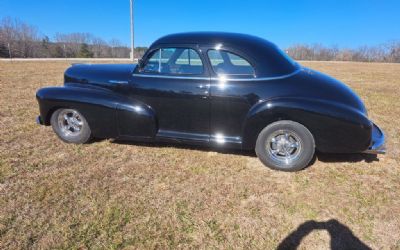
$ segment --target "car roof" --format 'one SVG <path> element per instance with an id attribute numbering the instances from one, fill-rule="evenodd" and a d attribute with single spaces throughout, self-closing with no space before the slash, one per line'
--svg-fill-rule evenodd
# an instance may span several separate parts
<path id="1" fill-rule="evenodd" d="M 258 43 L 260 44 L 274 46 L 273 44 L 266 40 L 255 36 L 244 34 L 239 33 L 221 32 L 188 32 L 184 33 L 179 33 L 167 35 L 162 37 L 153 43 L 156 44 L 201 44 L 216 45 L 221 43 L 234 44 L 242 44 L 243 47 L 247 44 Z"/>
<path id="2" fill-rule="evenodd" d="M 187 32 L 185 33 L 180 33 L 167 35 L 158 39 L 151 45 L 150 49 L 159 46 L 171 44 L 186 44 L 207 45 L 214 46 L 221 45 L 223 50 L 226 48 L 230 48 L 237 52 L 242 56 L 249 60 L 251 64 L 255 67 L 257 77 L 274 77 L 289 74 L 296 70 L 299 67 L 290 59 L 274 44 L 262 38 L 255 36 L 245 34 L 224 32 Z"/>

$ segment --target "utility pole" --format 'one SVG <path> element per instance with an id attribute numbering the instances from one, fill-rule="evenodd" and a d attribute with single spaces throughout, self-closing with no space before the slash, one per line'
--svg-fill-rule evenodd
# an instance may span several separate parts
<path id="1" fill-rule="evenodd" d="M 11 50 L 10 43 L 8 43 L 9 56 L 11 60 L 12 57 Z"/>
<path id="2" fill-rule="evenodd" d="M 134 5 L 133 1 L 135 0 L 130 0 L 130 20 L 131 38 L 131 49 L 130 58 L 133 62 L 134 58 Z"/>

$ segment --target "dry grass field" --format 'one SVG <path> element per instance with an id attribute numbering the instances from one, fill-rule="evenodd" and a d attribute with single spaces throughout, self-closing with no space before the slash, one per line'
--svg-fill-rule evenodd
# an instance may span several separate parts
<path id="1" fill-rule="evenodd" d="M 192 148 L 170 145 L 131 144 L 109 140 L 99 141 L 86 145 L 70 145 L 61 142 L 49 127 L 42 127 L 34 124 L 38 111 L 35 95 L 39 87 L 62 84 L 63 71 L 69 66 L 67 62 L 0 62 L 0 249 L 43 249 L 66 248 L 78 249 L 153 248 L 165 249 L 172 248 L 224 248 L 270 249 L 297 246 L 301 249 L 345 248 L 400 249 L 400 64 L 328 62 L 305 62 L 301 64 L 329 74 L 349 84 L 364 100 L 371 118 L 386 131 L 388 154 L 376 157 L 364 155 L 319 155 L 311 167 L 296 173 L 285 173 L 270 170 L 262 165 L 254 155 L 228 151 L 218 152 L 203 148 Z"/>

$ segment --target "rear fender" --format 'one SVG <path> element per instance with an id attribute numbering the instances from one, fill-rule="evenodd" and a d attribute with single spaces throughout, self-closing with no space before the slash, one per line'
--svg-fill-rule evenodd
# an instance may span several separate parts
<path id="1" fill-rule="evenodd" d="M 369 146 L 371 139 L 371 134 L 372 124 L 366 116 L 358 110 L 343 104 L 324 100 L 293 97 L 287 97 L 283 98 L 278 98 L 260 102 L 253 106 L 247 115 L 243 128 L 243 149 L 254 149 L 258 135 L 266 126 L 276 121 L 283 120 L 291 120 L 300 123 L 309 129 L 314 137 L 317 149 L 323 152 L 342 153 L 361 152 Z"/>

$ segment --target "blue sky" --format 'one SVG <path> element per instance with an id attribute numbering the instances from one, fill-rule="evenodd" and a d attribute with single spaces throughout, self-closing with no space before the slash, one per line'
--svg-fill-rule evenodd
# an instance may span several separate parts
<path id="1" fill-rule="evenodd" d="M 275 43 L 283 48 L 298 43 L 320 43 L 328 46 L 333 45 L 352 48 L 364 45 L 375 45 L 391 40 L 400 40 L 400 0 L 273 0 L 246 0 L 135 0 L 135 46 L 149 46 L 152 41 L 165 34 L 188 31 L 225 31 L 247 33 L 263 37 Z M 63 33 L 76 32 L 89 32 L 106 40 L 116 38 L 128 45 L 130 37 L 129 18 L 129 0 L 0 0 L 0 18 L 6 16 L 15 17 L 38 27 L 41 32 L 52 38 L 57 31 Z"/>

